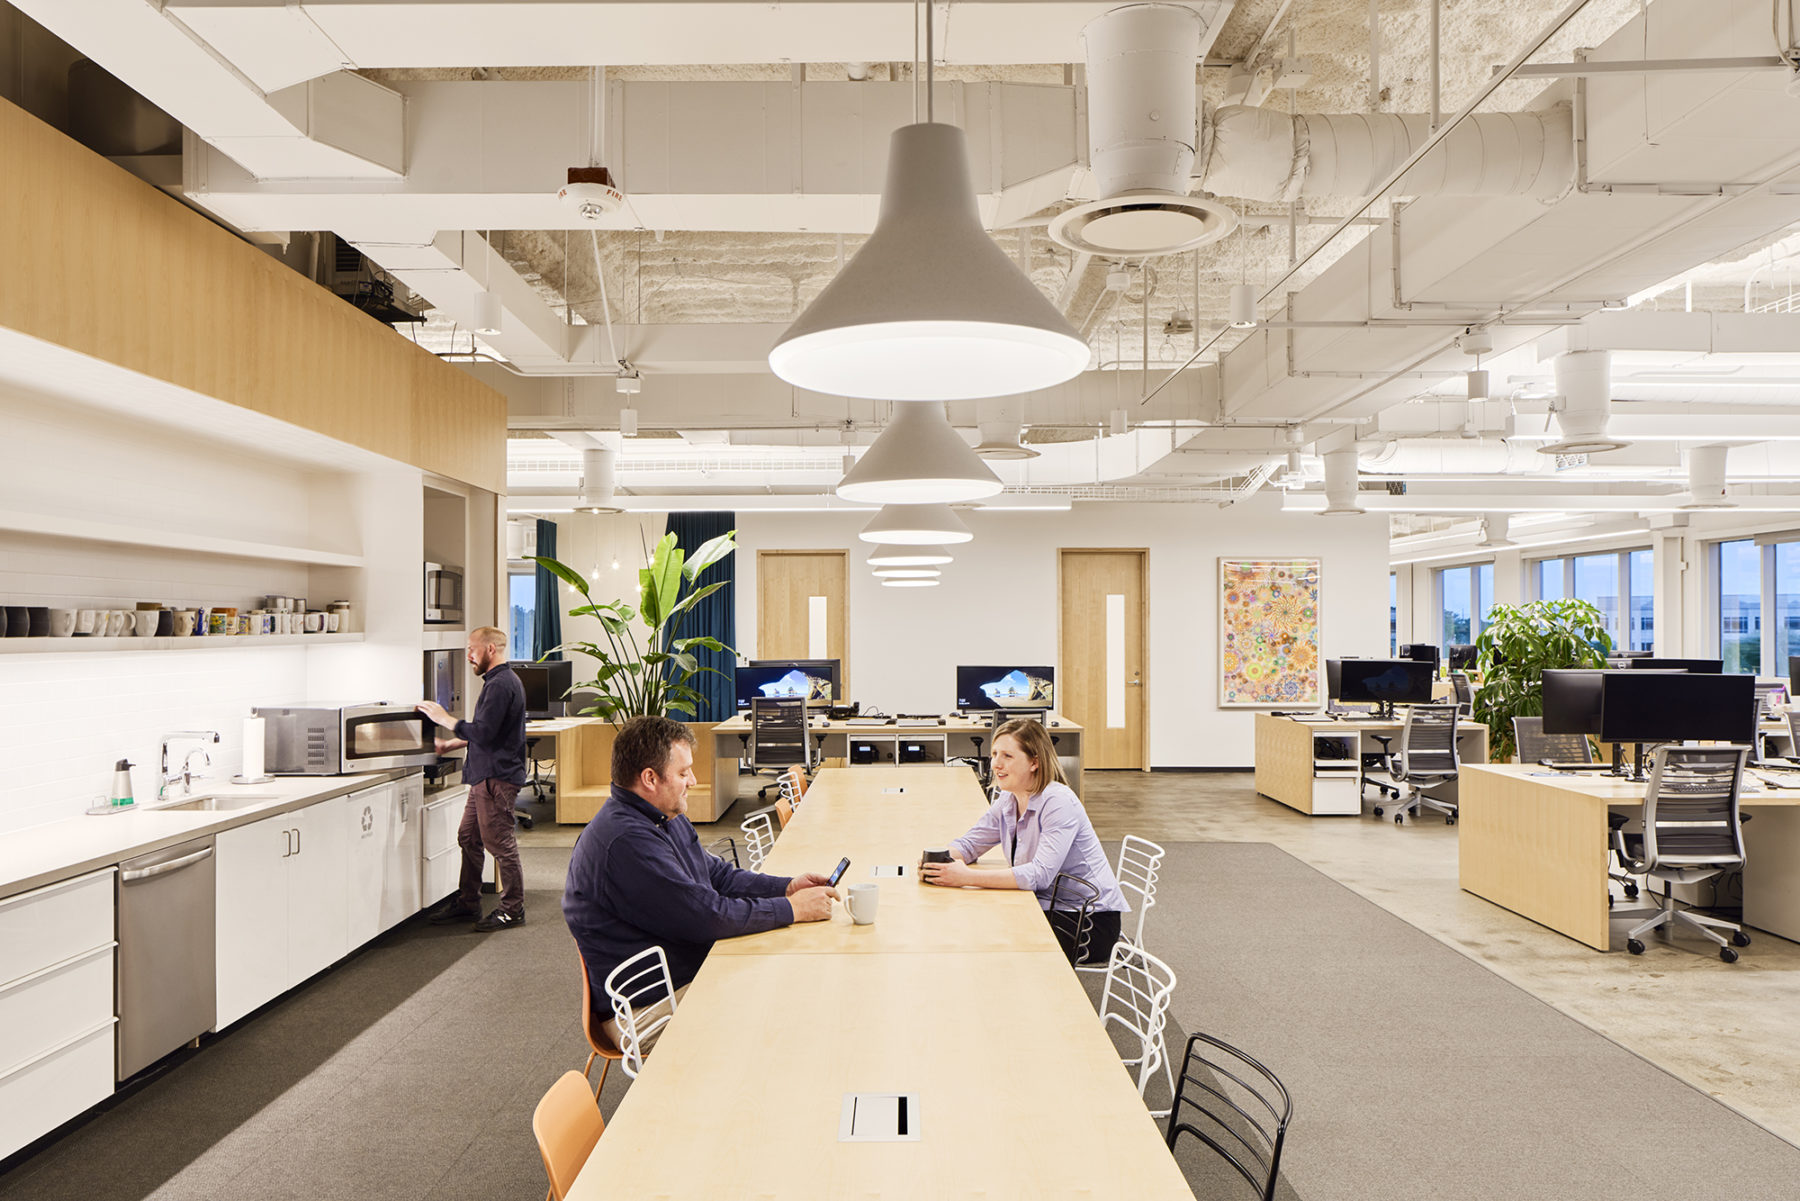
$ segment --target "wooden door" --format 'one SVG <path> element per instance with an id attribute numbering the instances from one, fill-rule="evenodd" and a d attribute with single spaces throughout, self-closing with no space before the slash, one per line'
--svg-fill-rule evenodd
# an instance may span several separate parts
<path id="1" fill-rule="evenodd" d="M 1057 709 L 1083 727 L 1083 769 L 1142 769 L 1146 766 L 1145 735 L 1146 589 L 1147 552 L 1143 550 L 1065 550 L 1060 555 L 1060 643 Z"/>
<path id="2" fill-rule="evenodd" d="M 845 608 L 847 569 L 847 556 L 845 551 L 809 551 L 759 550 L 757 559 L 758 603 L 757 659 L 837 659 L 842 665 L 841 694 L 849 695 L 849 665 L 846 660 L 847 628 Z"/>

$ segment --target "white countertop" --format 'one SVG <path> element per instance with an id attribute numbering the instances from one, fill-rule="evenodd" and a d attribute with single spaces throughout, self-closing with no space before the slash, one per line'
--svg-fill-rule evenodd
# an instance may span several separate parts
<path id="1" fill-rule="evenodd" d="M 269 795 L 269 800 L 225 811 L 159 811 L 156 802 L 139 803 L 126 813 L 73 818 L 13 832 L 0 839 L 0 899 L 143 854 L 377 785 L 404 775 L 406 771 L 392 770 L 345 776 L 282 776 L 261 784 L 241 786 L 210 779 L 196 780 L 193 795 Z M 176 795 L 169 802 L 177 805 L 184 799 Z"/>

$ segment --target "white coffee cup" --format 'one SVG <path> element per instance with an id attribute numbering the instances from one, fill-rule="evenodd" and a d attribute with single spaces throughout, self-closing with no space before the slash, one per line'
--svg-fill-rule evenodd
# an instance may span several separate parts
<path id="1" fill-rule="evenodd" d="M 110 610 L 108 614 L 108 621 L 106 633 L 108 637 L 118 637 L 125 636 L 127 630 L 132 624 L 131 613 L 125 610 Z"/>
<path id="2" fill-rule="evenodd" d="M 332 633 L 338 632 L 340 627 L 340 613 L 328 611 L 325 615 L 325 632 Z"/>
<path id="3" fill-rule="evenodd" d="M 50 612 L 50 635 L 54 637 L 67 637 L 72 636 L 76 626 L 79 611 L 73 609 L 53 608 Z"/>
<path id="4" fill-rule="evenodd" d="M 304 631 L 308 633 L 317 633 L 323 631 L 325 614 L 318 611 L 306 612 L 304 619 Z"/>
<path id="5" fill-rule="evenodd" d="M 879 887 L 877 883 L 866 882 L 850 885 L 846 892 L 846 906 L 854 924 L 871 924 L 875 922 L 879 897 Z"/>
<path id="6" fill-rule="evenodd" d="M 159 621 L 160 611 L 156 610 L 146 609 L 132 611 L 131 614 L 135 636 L 140 637 L 149 637 L 154 635 Z"/>
<path id="7" fill-rule="evenodd" d="M 97 611 L 93 609 L 81 609 L 76 611 L 75 633 L 83 635 L 95 635 Z"/>
<path id="8" fill-rule="evenodd" d="M 197 616 L 197 611 L 190 609 L 176 610 L 174 618 L 174 627 L 173 632 L 175 636 L 188 637 L 194 635 Z"/>

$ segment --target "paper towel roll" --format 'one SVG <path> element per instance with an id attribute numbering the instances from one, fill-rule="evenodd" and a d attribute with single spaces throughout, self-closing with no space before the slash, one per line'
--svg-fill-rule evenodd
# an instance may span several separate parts
<path id="1" fill-rule="evenodd" d="M 265 775 L 265 721 L 261 717 L 253 716 L 243 720 L 243 750 L 241 775 L 247 780 L 257 780 Z"/>

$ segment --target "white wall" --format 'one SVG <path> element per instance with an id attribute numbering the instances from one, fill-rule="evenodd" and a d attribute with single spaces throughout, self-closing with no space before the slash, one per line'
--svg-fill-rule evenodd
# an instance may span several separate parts
<path id="1" fill-rule="evenodd" d="M 241 723 L 252 706 L 308 699 L 417 699 L 422 691 L 420 474 L 399 464 L 371 465 L 363 452 L 358 470 L 336 471 L 270 456 L 157 424 L 0 386 L 0 423 L 7 431 L 7 468 L 0 475 L 0 510 L 89 519 L 176 535 L 186 533 L 367 555 L 367 569 L 324 567 L 264 558 L 199 555 L 173 549 L 0 531 L 0 604 L 131 608 L 141 600 L 179 606 L 255 606 L 265 594 L 304 595 L 315 608 L 335 599 L 353 599 L 367 642 L 333 646 L 258 646 L 252 638 L 184 650 L 89 651 L 75 639 L 53 653 L 0 653 L 0 832 L 74 816 L 108 788 L 116 759 L 131 759 L 138 800 L 155 797 L 160 737 L 176 730 L 217 729 L 223 742 L 212 748 L 212 777 L 226 779 L 242 766 Z"/>
<path id="2" fill-rule="evenodd" d="M 1151 766 L 1248 766 L 1252 761 L 1253 711 L 1218 709 L 1217 559 L 1221 556 L 1322 557 L 1322 649 L 1326 655 L 1385 655 L 1387 642 L 1387 522 L 1385 516 L 1330 518 L 1279 512 L 1279 498 L 1271 495 L 1224 510 L 1190 505 L 1084 503 L 1065 513 L 977 511 L 963 515 L 975 534 L 934 589 L 883 589 L 864 564 L 867 547 L 855 538 L 867 515 L 827 513 L 739 514 L 738 649 L 745 658 L 756 655 L 756 551 L 763 549 L 851 548 L 848 608 L 851 697 L 893 712 L 938 711 L 951 705 L 954 665 L 1014 659 L 1056 663 L 1058 636 L 1058 550 L 1067 547 L 1141 547 L 1149 549 L 1149 622 L 1146 678 Z"/>

